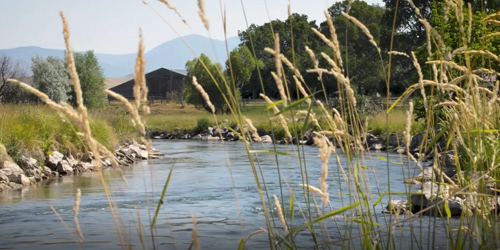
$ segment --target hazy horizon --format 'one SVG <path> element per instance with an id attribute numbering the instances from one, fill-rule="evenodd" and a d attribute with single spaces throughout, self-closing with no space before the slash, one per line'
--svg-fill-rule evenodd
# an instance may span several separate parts
<path id="1" fill-rule="evenodd" d="M 96 53 L 118 55 L 128 54 L 137 52 L 139 27 L 142 29 L 146 52 L 163 43 L 178 38 L 177 31 L 182 37 L 193 34 L 205 36 L 212 39 L 224 40 L 224 31 L 222 25 L 221 5 L 226 8 L 227 22 L 227 38 L 236 37 L 239 30 L 245 30 L 247 26 L 242 9 L 243 2 L 248 23 L 259 25 L 277 19 L 283 20 L 288 17 L 288 0 L 257 1 L 227 1 L 205 0 L 205 7 L 206 16 L 210 23 L 210 31 L 205 29 L 198 15 L 197 1 L 172 0 L 168 2 L 176 8 L 190 26 L 186 26 L 176 14 L 159 1 L 146 1 L 149 5 L 144 5 L 141 0 L 111 0 L 101 1 L 97 0 L 77 1 L 53 0 L 49 1 L 23 0 L 10 1 L 6 0 L 0 0 L 0 5 L 5 10 L 0 17 L 0 22 L 7 24 L 0 31 L 0 49 L 10 49 L 22 47 L 39 47 L 47 49 L 64 49 L 64 42 L 62 34 L 62 22 L 58 11 L 63 11 L 68 21 L 73 49 L 80 51 L 92 50 Z M 325 20 L 323 11 L 338 1 L 330 0 L 304 1 L 291 0 L 291 13 L 307 14 L 309 21 L 316 20 L 317 25 Z M 370 4 L 382 4 L 382 0 L 366 0 Z M 173 28 L 168 26 L 167 21 Z"/>

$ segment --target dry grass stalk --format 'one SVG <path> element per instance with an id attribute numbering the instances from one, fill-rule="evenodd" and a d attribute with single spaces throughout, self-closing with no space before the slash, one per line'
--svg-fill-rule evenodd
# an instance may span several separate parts
<path id="1" fill-rule="evenodd" d="M 485 56 L 490 58 L 496 61 L 500 62 L 500 58 L 496 55 L 490 52 L 491 51 L 475 50 L 471 50 L 469 51 L 460 51 L 459 53 L 463 54 L 467 54 L 476 55 Z"/>
<path id="2" fill-rule="evenodd" d="M 68 69 L 74 88 L 76 98 L 76 102 L 79 109 L 83 107 L 83 101 L 80 81 L 77 73 L 72 49 L 70 45 L 69 40 L 70 35 L 68 25 L 66 20 L 62 11 L 60 13 L 63 23 L 63 34 L 65 42 L 66 50 L 66 57 Z"/>
<path id="3" fill-rule="evenodd" d="M 336 62 L 330 57 L 330 56 L 323 52 L 321 52 L 322 57 L 327 61 L 330 66 L 332 66 L 333 70 L 336 74 L 342 74 L 340 69 Z"/>
<path id="4" fill-rule="evenodd" d="M 145 75 L 146 61 L 144 55 L 144 49 L 142 36 L 142 32 L 140 29 L 139 36 L 139 46 L 137 55 L 135 68 L 134 79 L 135 84 L 134 85 L 133 90 L 135 101 L 136 108 L 139 109 L 142 103 L 147 103 L 147 97 L 148 89 L 146 83 Z"/>
<path id="5" fill-rule="evenodd" d="M 196 227 L 196 218 L 193 214 L 192 219 L 193 226 L 192 233 L 192 244 L 196 250 L 200 250 L 200 246 L 198 238 L 198 231 Z"/>
<path id="6" fill-rule="evenodd" d="M 492 95 L 493 94 L 492 98 L 488 101 L 488 115 L 490 118 L 493 114 L 493 109 L 494 111 L 496 101 L 498 96 L 499 86 L 500 81 L 497 81 L 495 85 L 494 86 Z"/>
<path id="7" fill-rule="evenodd" d="M 307 185 L 299 184 L 299 187 L 305 187 L 312 193 L 314 193 L 321 197 L 323 197 L 323 192 L 319 189 L 311 185 Z"/>
<path id="8" fill-rule="evenodd" d="M 141 136 L 145 136 L 146 134 L 146 128 L 144 123 L 143 123 L 138 111 L 138 109 L 133 106 L 126 98 L 121 95 L 110 90 L 105 90 L 106 94 L 116 99 L 122 103 L 128 111 L 132 114 L 133 120 L 132 120 L 135 124 L 139 126 L 139 131 Z"/>
<path id="9" fill-rule="evenodd" d="M 436 60 L 434 61 L 427 61 L 426 64 L 432 64 L 434 65 L 439 64 L 448 66 L 455 69 L 463 72 L 467 72 L 467 68 L 463 66 L 461 66 L 452 61 L 448 61 Z"/>
<path id="10" fill-rule="evenodd" d="M 316 29 L 314 28 L 312 28 L 312 31 L 326 44 L 330 47 L 334 48 L 335 46 L 331 40 L 329 39 L 323 34 Z"/>
<path id="11" fill-rule="evenodd" d="M 310 112 L 302 110 L 300 111 L 298 111 L 297 114 L 299 116 L 307 116 L 309 113 L 309 118 L 314 125 L 319 129 L 321 129 L 321 126 L 320 126 L 318 121 L 314 113 L 312 112 Z"/>
<path id="12" fill-rule="evenodd" d="M 286 138 L 290 140 L 292 139 L 292 136 L 289 130 L 287 121 L 286 120 L 282 114 L 278 115 L 278 117 L 281 124 L 285 131 Z M 261 93 L 260 95 L 265 101 L 268 105 L 273 105 L 274 103 L 265 95 Z M 280 112 L 278 108 L 274 104 L 273 109 L 274 114 L 278 114 Z"/>
<path id="13" fill-rule="evenodd" d="M 245 117 L 244 118 L 249 127 L 249 129 L 253 137 L 256 142 L 262 142 L 262 140 L 258 133 L 256 128 L 254 126 L 251 120 Z"/>
<path id="14" fill-rule="evenodd" d="M 392 51 L 388 52 L 388 54 L 397 55 L 404 56 L 408 58 L 410 58 L 409 55 L 403 52 L 395 51 Z"/>
<path id="15" fill-rule="evenodd" d="M 204 1 L 202 0 L 198 0 L 199 13 L 198 11 L 198 13 L 207 31 L 208 29 L 209 31 L 209 22 L 205 15 Z"/>
<path id="16" fill-rule="evenodd" d="M 215 114 L 215 108 L 213 104 L 211 102 L 209 96 L 204 90 L 202 86 L 198 83 L 196 78 L 197 77 L 193 76 L 192 81 L 192 83 L 198 91 L 202 96 L 202 97 L 205 101 L 209 107 L 213 114 Z"/>
<path id="17" fill-rule="evenodd" d="M 9 155 L 8 156 L 7 150 L 3 144 L 1 142 L 0 145 L 0 160 L 5 161 L 5 160 L 12 161 L 12 160 Z"/>
<path id="18" fill-rule="evenodd" d="M 406 151 L 409 152 L 409 148 L 411 140 L 411 126 L 413 118 L 413 103 L 414 102 L 410 101 L 409 111 L 408 109 L 407 114 L 406 128 L 404 136 L 406 148 Z"/>
<path id="19" fill-rule="evenodd" d="M 319 70 L 319 62 L 316 57 L 313 51 L 307 46 L 305 46 L 305 49 L 309 56 L 312 62 L 313 62 L 314 68 L 316 70 Z M 318 71 L 318 78 L 321 82 L 322 78 L 322 72 L 320 72 Z"/>
<path id="20" fill-rule="evenodd" d="M 285 102 L 284 101 L 284 106 L 287 106 L 287 103 L 288 99 L 285 91 L 284 84 L 282 78 L 282 64 L 280 56 L 280 40 L 278 32 L 277 34 L 276 32 L 274 41 L 275 43 L 274 53 L 275 59 L 276 72 L 271 72 L 272 75 L 276 83 L 281 97 Z"/>
<path id="21" fill-rule="evenodd" d="M 281 204 L 280 204 L 279 200 L 275 194 L 274 196 L 274 200 L 278 216 L 281 223 L 284 228 L 284 231 L 287 232 L 288 232 L 288 228 L 287 228 L 283 213 L 281 208 Z"/>
<path id="22" fill-rule="evenodd" d="M 440 107 L 443 106 L 451 106 L 455 107 L 459 106 L 459 103 L 452 101 L 445 101 L 447 102 L 442 102 L 435 105 L 434 104 L 434 108 Z"/>
<path id="23" fill-rule="evenodd" d="M 335 27 L 331 18 L 326 11 L 324 11 L 324 15 L 325 15 L 330 32 L 332 44 L 333 45 L 332 49 L 334 50 L 335 54 L 338 63 L 342 68 L 343 63 L 340 50 L 340 46 L 339 45 Z"/>
<path id="24" fill-rule="evenodd" d="M 369 41 L 377 50 L 380 55 L 381 51 L 370 32 L 367 28 L 365 28 L 367 27 L 354 17 L 346 13 L 342 13 L 342 15 L 352 22 L 354 24 L 359 28 L 360 28 L 363 33 L 368 37 Z"/>
<path id="25" fill-rule="evenodd" d="M 164 0 L 157 0 L 163 3 L 170 9 L 174 11 L 183 22 L 185 25 L 189 26 L 187 22 L 181 15 L 176 8 L 171 5 L 168 1 Z"/>
<path id="26" fill-rule="evenodd" d="M 294 74 L 293 78 L 295 81 L 296 85 L 300 92 L 304 97 L 307 97 L 308 95 L 307 91 L 306 91 L 302 85 L 302 84 Z M 309 97 L 307 100 L 306 98 L 306 103 L 310 105 L 311 103 L 311 101 Z"/>
<path id="27" fill-rule="evenodd" d="M 326 181 L 328 177 L 328 162 L 330 155 L 332 151 L 330 143 L 326 137 L 324 136 L 318 136 L 313 138 L 315 143 L 319 148 L 320 153 L 319 157 L 320 159 L 323 163 L 321 172 L 321 176 L 319 179 L 319 181 L 323 195 L 322 196 L 321 195 L 323 208 L 328 204 L 330 204 L 329 197 L 328 189 L 328 185 Z"/>
<path id="28" fill-rule="evenodd" d="M 423 78 L 424 79 L 420 65 L 421 64 L 419 64 L 414 52 L 412 52 L 413 63 L 416 69 L 419 76 L 419 79 L 421 94 L 424 101 L 424 106 L 427 113 L 428 108 L 427 99 L 427 97 L 425 93 L 424 82 Z"/>
<path id="29" fill-rule="evenodd" d="M 472 22 L 472 10 L 471 3 L 468 3 L 468 33 L 467 31 L 468 37 L 468 42 L 471 43 L 471 38 Z"/>
<path id="30" fill-rule="evenodd" d="M 495 37 L 500 37 L 500 32 L 495 32 L 497 33 L 492 33 L 482 37 L 482 39 L 487 39 Z M 500 25 L 500 20 L 499 23 Z"/>
<path id="31" fill-rule="evenodd" d="M 84 239 L 79 223 L 78 218 L 79 209 L 80 205 L 81 192 L 79 188 L 77 190 L 75 203 L 73 207 L 74 216 L 74 220 L 76 228 L 76 232 L 79 237 L 80 241 L 80 243 L 83 243 Z"/>

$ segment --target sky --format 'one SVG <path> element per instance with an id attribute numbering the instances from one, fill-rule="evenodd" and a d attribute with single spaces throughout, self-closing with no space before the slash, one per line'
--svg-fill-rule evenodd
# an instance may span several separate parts
<path id="1" fill-rule="evenodd" d="M 0 22 L 2 26 L 0 30 L 0 49 L 5 49 L 28 46 L 35 46 L 53 49 L 64 49 L 64 42 L 62 32 L 62 22 L 58 12 L 63 11 L 68 21 L 71 37 L 71 46 L 78 51 L 93 50 L 97 53 L 116 54 L 136 53 L 138 46 L 139 27 L 142 29 L 146 52 L 165 42 L 181 36 L 192 34 L 198 34 L 220 40 L 224 39 L 221 5 L 226 11 L 227 37 L 237 36 L 238 31 L 246 29 L 245 13 L 249 24 L 254 23 L 258 25 L 277 19 L 283 20 L 287 18 L 288 0 L 205 0 L 205 14 L 210 24 L 209 32 L 205 29 L 198 14 L 198 0 L 167 0 L 171 5 L 176 7 L 181 16 L 188 21 L 187 27 L 176 14 L 162 3 L 156 0 L 145 0 L 147 5 L 143 4 L 141 0 L 0 0 Z M 326 20 L 322 12 L 336 2 L 335 0 L 290 0 L 292 13 L 306 14 L 310 20 L 317 20 L 318 24 Z M 371 4 L 378 4 L 383 5 L 382 0 L 365 0 Z M 242 9 L 242 2 L 245 9 L 244 13 Z"/>

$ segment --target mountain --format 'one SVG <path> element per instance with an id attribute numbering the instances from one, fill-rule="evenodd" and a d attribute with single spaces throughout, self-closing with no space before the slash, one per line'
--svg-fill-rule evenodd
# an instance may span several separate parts
<path id="1" fill-rule="evenodd" d="M 145 53 L 146 62 L 146 73 L 162 67 L 172 69 L 184 69 L 187 61 L 191 60 L 195 57 L 189 48 L 184 43 L 181 38 L 175 38 L 156 47 Z M 134 72 L 136 53 L 118 55 L 95 53 L 103 70 L 106 78 L 122 78 Z M 205 53 L 213 62 L 217 62 L 223 65 L 227 59 L 226 46 L 224 41 L 213 39 L 199 35 L 188 35 L 183 38 L 197 54 Z M 64 50 L 52 49 L 48 49 L 31 46 L 29 47 L 21 47 L 17 48 L 0 50 L 0 56 L 4 55 L 23 63 L 29 68 L 31 64 L 31 58 L 35 56 L 40 56 L 45 58 L 51 56 L 64 59 Z M 232 37 L 227 39 L 228 48 L 230 52 L 239 45 L 240 41 L 238 37 Z"/>

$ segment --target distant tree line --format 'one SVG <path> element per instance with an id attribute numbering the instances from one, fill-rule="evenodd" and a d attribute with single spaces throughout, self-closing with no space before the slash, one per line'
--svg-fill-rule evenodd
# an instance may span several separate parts
<path id="1" fill-rule="evenodd" d="M 32 76 L 27 75 L 27 69 L 19 62 L 15 62 L 10 58 L 6 56 L 0 56 L 0 101 L 3 103 L 21 103 L 38 102 L 37 98 L 15 85 L 7 82 L 7 79 L 18 79 L 31 85 L 49 96 L 53 101 L 69 103 L 75 105 L 76 98 L 67 68 L 67 61 L 54 57 L 43 58 L 38 56 L 32 58 L 32 64 L 31 66 Z M 97 108 L 105 106 L 107 103 L 105 92 L 105 80 L 103 72 L 93 51 L 74 54 L 76 70 L 79 76 L 85 105 L 89 108 Z"/>
<path id="2" fill-rule="evenodd" d="M 391 59 L 391 72 L 389 91 L 386 84 L 389 61 L 389 51 L 399 51 L 411 56 L 411 52 L 415 52 L 425 74 L 433 74 L 424 63 L 427 59 L 439 57 L 439 49 L 435 41 L 432 43 L 433 55 L 429 57 L 427 50 L 427 31 L 419 19 L 426 19 L 444 39 L 449 51 L 463 46 L 455 13 L 452 9 L 445 18 L 443 11 L 445 0 L 413 0 L 414 5 L 419 8 L 420 16 L 407 1 L 399 1 L 396 20 L 395 17 L 397 0 L 384 0 L 385 7 L 370 5 L 363 1 L 354 1 L 349 6 L 349 1 L 337 2 L 328 9 L 327 13 L 331 18 L 336 29 L 345 75 L 350 79 L 357 95 L 384 95 L 388 92 L 394 95 L 400 95 L 412 84 L 418 82 L 418 75 L 412 61 L 406 57 L 393 55 Z M 321 53 L 325 53 L 333 57 L 333 51 L 312 31 L 313 27 L 330 39 L 330 31 L 326 21 L 319 24 L 304 15 L 293 13 L 285 20 L 276 20 L 260 25 L 253 24 L 247 29 L 238 33 L 241 43 L 231 54 L 238 52 L 242 59 L 253 62 L 235 66 L 232 77 L 237 80 L 232 91 L 244 98 L 257 99 L 262 92 L 273 98 L 279 98 L 279 94 L 271 73 L 275 68 L 274 56 L 264 51 L 265 47 L 274 48 L 273 32 L 279 34 L 281 51 L 294 65 L 304 77 L 309 88 L 313 93 L 323 88 L 317 74 L 305 72 L 315 67 L 305 48 L 307 46 L 314 52 L 321 68 L 330 68 Z M 480 21 L 488 14 L 496 12 L 500 7 L 500 1 L 466 0 L 462 9 L 464 18 L 468 19 L 468 4 L 471 4 L 473 17 L 470 47 L 486 49 L 495 54 L 500 53 L 500 38 L 482 39 L 484 34 L 500 31 L 500 25 L 486 25 Z M 200 95 L 191 86 L 191 76 L 197 76 L 199 82 L 204 86 L 211 97 L 218 95 L 215 102 L 223 104 L 220 92 L 213 85 L 213 79 L 207 75 L 197 59 L 186 64 L 188 76 L 185 80 L 185 95 L 188 102 L 204 105 Z M 221 65 L 214 65 L 203 54 L 200 58 L 209 68 L 216 81 L 225 80 L 231 82 L 228 61 L 224 70 Z M 381 51 L 381 56 L 362 31 L 341 14 L 347 11 L 367 27 Z M 322 81 L 327 96 L 335 96 L 338 84 L 333 76 L 324 76 Z M 297 97 L 292 71 L 286 70 L 286 78 L 291 96 Z M 477 60 L 476 67 L 481 66 L 497 67 L 486 61 Z M 232 64 L 238 62 L 230 57 Z M 460 60 L 464 58 L 459 56 L 454 60 Z M 220 76 L 217 71 L 224 72 Z"/>

